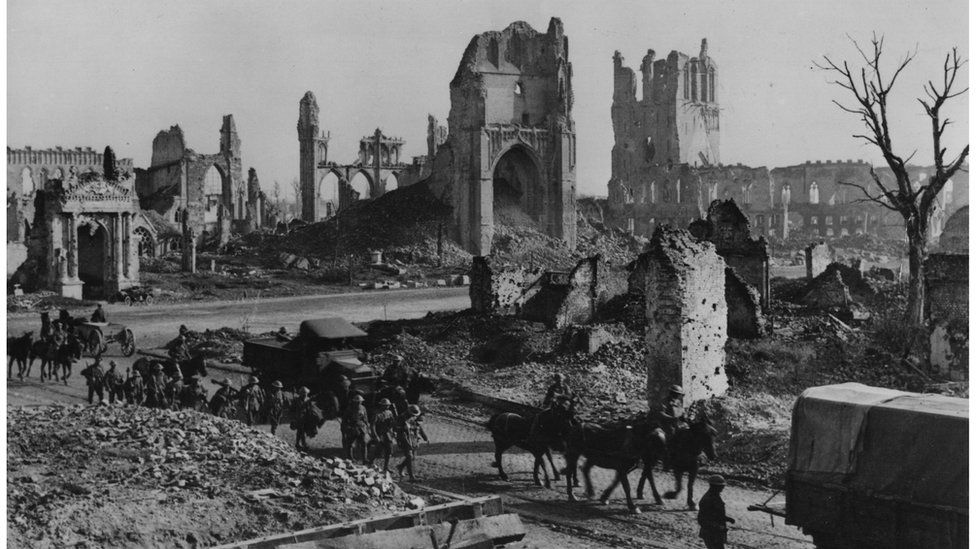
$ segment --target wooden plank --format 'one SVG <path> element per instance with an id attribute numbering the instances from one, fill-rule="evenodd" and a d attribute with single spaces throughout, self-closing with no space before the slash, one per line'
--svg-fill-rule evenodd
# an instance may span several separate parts
<path id="1" fill-rule="evenodd" d="M 339 524 L 323 526 L 299 531 L 262 537 L 218 546 L 213 549 L 272 549 L 284 543 L 296 543 L 306 541 L 311 541 L 386 530 L 395 530 L 428 524 L 435 524 L 452 520 L 465 520 L 501 514 L 504 509 L 500 496 L 485 496 L 462 501 L 451 502 L 421 509 L 386 515 Z"/>
<path id="2" fill-rule="evenodd" d="M 419 526 L 406 529 L 383 531 L 279 545 L 276 549 L 433 549 L 432 535 L 437 542 L 437 547 L 445 546 L 449 539 L 452 548 L 469 548 L 492 547 L 522 540 L 527 532 L 517 514 L 506 514 L 459 521 L 454 525 L 447 523 Z"/>

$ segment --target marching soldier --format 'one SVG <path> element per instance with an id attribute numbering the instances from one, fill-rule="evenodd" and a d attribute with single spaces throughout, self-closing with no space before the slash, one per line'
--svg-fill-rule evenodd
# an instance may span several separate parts
<path id="1" fill-rule="evenodd" d="M 565 384 L 565 375 L 561 373 L 556 373 L 553 378 L 553 382 L 548 388 L 542 404 L 543 409 L 549 408 L 555 403 L 556 397 L 560 395 L 565 397 L 569 400 L 572 400 L 573 396 L 573 391 Z"/>
<path id="2" fill-rule="evenodd" d="M 301 450 L 308 450 L 309 446 L 306 437 L 310 435 L 314 437 L 317 432 L 317 424 L 321 415 L 314 403 L 309 397 L 309 389 L 301 386 L 298 390 L 298 397 L 294 402 L 292 408 L 292 420 L 290 427 L 296 431 L 296 449 Z"/>
<path id="3" fill-rule="evenodd" d="M 167 381 L 164 373 L 162 364 L 156 362 L 153 366 L 153 372 L 147 383 L 146 392 L 147 392 L 146 401 L 146 405 L 150 407 L 163 408 L 167 407 L 166 393 Z"/>
<path id="4" fill-rule="evenodd" d="M 126 402 L 130 404 L 141 405 L 144 403 L 145 397 L 145 390 L 142 375 L 137 372 L 133 375 L 130 369 L 126 368 L 125 390 L 126 396 Z"/>
<path id="5" fill-rule="evenodd" d="M 283 386 L 281 382 L 277 380 L 271 384 L 271 391 L 266 402 L 268 420 L 271 426 L 271 433 L 275 434 L 277 428 L 280 423 L 286 404 L 286 399 L 282 390 Z"/>
<path id="6" fill-rule="evenodd" d="M 104 386 L 108 394 L 109 403 L 112 404 L 117 400 L 121 402 L 124 400 L 123 380 L 116 369 L 117 363 L 112 359 L 109 363 L 109 369 L 104 376 Z"/>
<path id="7" fill-rule="evenodd" d="M 187 383 L 184 387 L 180 396 L 181 406 L 186 409 L 191 409 L 204 412 L 207 408 L 207 392 L 206 388 L 199 384 L 199 380 L 194 374 L 188 378 Z"/>
<path id="8" fill-rule="evenodd" d="M 392 400 L 393 412 L 398 419 L 407 416 L 409 404 L 406 394 L 406 390 L 401 386 L 396 386 Z"/>
<path id="9" fill-rule="evenodd" d="M 259 381 L 257 377 L 251 376 L 247 385 L 240 390 L 239 396 L 245 419 L 245 423 L 250 426 L 258 422 L 260 413 L 264 402 L 264 392 L 259 385 Z"/>
<path id="10" fill-rule="evenodd" d="M 86 378 L 86 382 L 88 387 L 88 400 L 89 404 L 93 404 L 93 398 L 96 393 L 101 404 L 104 400 L 104 379 L 105 373 L 102 366 L 100 357 L 95 357 L 95 361 L 82 371 L 82 375 Z"/>
<path id="11" fill-rule="evenodd" d="M 408 472 L 410 481 L 415 481 L 414 466 L 415 451 L 419 444 L 419 439 L 422 438 L 426 442 L 430 442 L 420 422 L 421 411 L 418 405 L 409 405 L 407 413 L 404 417 L 400 418 L 396 435 L 398 445 L 404 455 L 404 459 L 397 467 L 398 476 L 402 478 L 404 467 Z"/>
<path id="12" fill-rule="evenodd" d="M 166 398 L 169 409 L 178 410 L 182 407 L 182 398 L 185 387 L 183 381 L 183 376 L 178 367 L 175 373 L 167 384 L 166 391 Z"/>
<path id="13" fill-rule="evenodd" d="M 214 383 L 221 386 L 215 393 L 210 402 L 210 409 L 212 414 L 219 417 L 228 417 L 231 412 L 231 404 L 237 392 L 231 385 L 230 380 L 226 378 L 219 381 L 214 381 Z"/>
<path id="14" fill-rule="evenodd" d="M 363 463 L 367 463 L 366 449 L 368 442 L 370 426 L 365 408 L 362 404 L 365 398 L 356 393 L 351 399 L 348 407 L 343 414 L 341 420 L 342 441 L 348 459 L 354 460 L 354 447 L 361 447 Z"/>
<path id="15" fill-rule="evenodd" d="M 725 523 L 734 524 L 735 520 L 725 515 L 725 505 L 720 495 L 726 484 L 725 479 L 720 475 L 712 475 L 709 480 L 709 489 L 699 501 L 698 522 L 700 526 L 699 534 L 707 549 L 724 549 L 727 538 L 728 527 Z"/>
<path id="16" fill-rule="evenodd" d="M 396 419 L 391 409 L 391 403 L 389 399 L 383 397 L 378 404 L 380 411 L 375 414 L 372 425 L 372 434 L 374 438 L 379 455 L 383 457 L 383 472 L 389 472 L 389 463 L 392 453 L 396 427 Z M 370 461 L 371 465 L 376 456 Z"/>

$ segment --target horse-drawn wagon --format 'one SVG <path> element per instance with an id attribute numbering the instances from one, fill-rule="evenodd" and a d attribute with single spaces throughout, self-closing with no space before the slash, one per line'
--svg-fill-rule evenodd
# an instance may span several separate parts
<path id="1" fill-rule="evenodd" d="M 130 357 L 135 353 L 136 349 L 133 331 L 124 325 L 113 323 L 81 322 L 74 325 L 75 332 L 87 352 L 92 356 L 98 356 L 106 351 L 110 343 L 119 343 L 123 356 Z"/>

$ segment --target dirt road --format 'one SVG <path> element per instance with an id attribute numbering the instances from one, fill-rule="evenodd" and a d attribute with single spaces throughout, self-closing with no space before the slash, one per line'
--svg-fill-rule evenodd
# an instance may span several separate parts
<path id="1" fill-rule="evenodd" d="M 129 307 L 121 304 L 109 304 L 104 307 L 109 321 L 129 326 L 136 336 L 138 348 L 149 348 L 174 338 L 180 324 L 185 324 L 194 330 L 214 329 L 222 327 L 241 328 L 246 325 L 253 332 L 269 331 L 284 326 L 290 330 L 296 330 L 301 319 L 339 316 L 353 322 L 388 318 L 392 319 L 421 317 L 431 311 L 462 310 L 470 306 L 467 287 L 441 288 L 381 291 L 315 296 L 301 296 L 242 301 L 202 302 Z M 27 330 L 40 330 L 39 313 L 17 313 L 7 315 L 7 334 L 18 335 Z"/>

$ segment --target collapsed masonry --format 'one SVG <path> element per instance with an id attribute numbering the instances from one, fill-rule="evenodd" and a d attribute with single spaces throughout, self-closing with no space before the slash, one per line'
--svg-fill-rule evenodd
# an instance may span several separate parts
<path id="1" fill-rule="evenodd" d="M 615 289 L 622 287 L 622 281 L 615 281 L 610 270 L 599 255 L 581 260 L 570 271 L 544 271 L 538 268 L 516 267 L 508 265 L 494 265 L 491 257 L 477 256 L 473 260 L 470 272 L 471 282 L 469 289 L 472 309 L 480 313 L 515 314 L 524 319 L 544 323 L 549 327 L 558 329 L 570 326 L 589 323 L 593 318 L 599 306 L 615 295 Z"/>
<path id="2" fill-rule="evenodd" d="M 930 365 L 941 375 L 955 381 L 968 379 L 968 272 L 969 258 L 967 254 L 933 253 L 926 258 L 924 266 L 925 277 L 926 315 L 930 328 Z"/>
<path id="3" fill-rule="evenodd" d="M 646 267 L 645 286 L 647 330 L 646 334 L 647 356 L 647 394 L 649 403 L 662 402 L 669 386 L 675 384 L 682 386 L 689 402 L 724 394 L 729 387 L 724 367 L 727 332 L 727 307 L 725 299 L 725 264 L 710 242 L 695 241 L 687 231 L 658 226 L 648 249 L 637 262 Z"/>

